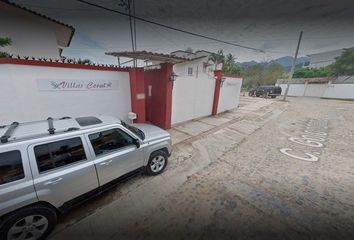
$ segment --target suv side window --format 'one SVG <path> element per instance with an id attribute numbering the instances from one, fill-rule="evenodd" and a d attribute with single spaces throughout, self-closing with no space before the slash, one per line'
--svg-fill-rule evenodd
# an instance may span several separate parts
<path id="1" fill-rule="evenodd" d="M 80 137 L 75 137 L 77 138 L 68 139 L 49 143 L 40 145 L 34 147 L 34 151 L 36 158 L 38 169 L 40 173 L 43 172 L 65 166 L 82 160 L 87 160 L 86 156 L 82 142 Z"/>
<path id="2" fill-rule="evenodd" d="M 119 129 L 113 129 L 105 131 L 104 131 L 92 134 L 89 135 L 89 139 L 91 143 L 94 150 L 96 156 L 97 156 L 108 153 L 127 146 L 134 144 L 134 139 L 126 133 L 123 131 Z"/>
<path id="3" fill-rule="evenodd" d="M 11 151 L 0 153 L 0 185 L 22 179 L 25 177 L 23 168 L 21 155 L 20 151 L 16 150 L 12 151 Z"/>

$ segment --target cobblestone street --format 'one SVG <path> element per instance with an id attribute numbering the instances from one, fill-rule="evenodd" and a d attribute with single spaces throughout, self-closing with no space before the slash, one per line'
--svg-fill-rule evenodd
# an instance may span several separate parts
<path id="1" fill-rule="evenodd" d="M 208 117 L 175 126 L 170 132 L 173 139 L 174 149 L 167 168 L 163 174 L 155 177 L 138 176 L 123 183 L 99 197 L 91 200 L 61 217 L 59 225 L 52 234 L 50 239 L 83 239 L 297 239 L 354 239 L 354 233 L 354 120 L 354 102 L 310 98 L 289 98 L 289 102 L 267 99 L 242 97 L 239 109 L 224 113 L 216 117 Z"/>

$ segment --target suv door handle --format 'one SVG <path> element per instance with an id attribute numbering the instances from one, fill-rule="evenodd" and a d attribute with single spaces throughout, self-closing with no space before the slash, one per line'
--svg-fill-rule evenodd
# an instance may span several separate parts
<path id="1" fill-rule="evenodd" d="M 112 163 L 113 160 L 111 160 L 104 162 L 100 163 L 100 166 L 106 165 L 107 166 L 111 163 Z"/>
<path id="2" fill-rule="evenodd" d="M 54 185 L 60 182 L 63 178 L 56 178 L 58 179 L 48 181 L 44 183 L 45 187 L 47 185 Z"/>

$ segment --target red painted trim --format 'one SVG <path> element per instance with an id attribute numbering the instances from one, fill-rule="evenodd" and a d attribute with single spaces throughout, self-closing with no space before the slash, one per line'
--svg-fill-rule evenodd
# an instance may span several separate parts
<path id="1" fill-rule="evenodd" d="M 242 80 L 242 76 L 229 74 L 223 74 L 224 77 L 237 78 L 241 78 Z"/>
<path id="2" fill-rule="evenodd" d="M 173 70 L 173 64 L 169 63 L 162 63 L 160 69 L 152 69 L 144 71 L 144 76 L 147 101 L 146 102 L 146 110 L 147 120 L 153 124 L 158 126 L 164 129 L 171 129 L 172 100 L 172 87 L 173 83 L 170 79 L 171 74 Z M 149 92 L 149 86 L 151 86 L 151 97 L 148 96 Z"/>
<path id="3" fill-rule="evenodd" d="M 165 99 L 166 103 L 165 108 L 166 106 L 165 113 L 165 129 L 171 129 L 171 125 L 172 109 L 172 99 L 173 83 L 170 79 L 170 77 L 173 71 L 173 64 L 169 63 L 164 63 L 160 65 L 164 71 L 165 76 L 164 76 L 166 91 Z"/>
<path id="4" fill-rule="evenodd" d="M 132 112 L 137 113 L 137 117 L 134 122 L 139 123 L 143 123 L 146 121 L 145 110 L 145 98 L 146 98 L 145 94 L 144 73 L 144 69 L 142 68 L 133 68 L 129 70 L 130 80 L 131 98 L 131 102 Z M 138 99 L 138 94 L 142 96 L 143 94 L 145 97 L 141 99 Z"/>
<path id="5" fill-rule="evenodd" d="M 129 72 L 129 68 L 119 68 L 111 67 L 97 66 L 91 65 L 75 64 L 56 62 L 49 62 L 34 60 L 30 60 L 11 58 L 0 58 L 0 64 L 8 64 L 29 65 L 33 66 L 50 67 L 68 68 L 77 69 L 93 70 L 108 71 L 114 71 Z"/>
<path id="6" fill-rule="evenodd" d="M 212 115 L 216 115 L 217 113 L 218 106 L 220 94 L 221 81 L 222 75 L 222 70 L 215 70 L 214 73 L 215 81 L 214 98 L 213 102 Z"/>

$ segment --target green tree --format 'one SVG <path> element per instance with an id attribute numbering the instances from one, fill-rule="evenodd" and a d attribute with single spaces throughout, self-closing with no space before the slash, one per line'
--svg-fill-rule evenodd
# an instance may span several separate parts
<path id="1" fill-rule="evenodd" d="M 295 70 L 293 77 L 296 78 L 306 78 L 321 77 L 325 77 L 332 76 L 333 74 L 333 72 L 329 66 L 325 66 L 327 67 L 313 68 L 302 68 Z"/>
<path id="2" fill-rule="evenodd" d="M 241 75 L 244 79 L 243 84 L 243 88 L 246 89 L 250 89 L 254 88 L 259 85 L 273 85 L 276 83 L 277 79 L 281 78 L 286 74 L 283 68 L 280 64 L 276 63 L 260 63 L 253 66 L 248 67 L 244 69 L 241 71 Z"/>
<path id="3" fill-rule="evenodd" d="M 245 68 L 243 72 L 242 76 L 244 80 L 243 83 L 243 87 L 246 89 L 250 89 L 262 84 L 262 80 L 264 71 L 264 65 L 262 64 L 256 64 L 256 65 Z"/>
<path id="4" fill-rule="evenodd" d="M 0 38 L 0 47 L 3 47 L 11 45 L 12 42 L 10 38 L 6 37 L 5 38 L 1 37 Z M 11 57 L 11 55 L 5 52 L 0 51 L 0 58 L 4 58 Z"/>
<path id="5" fill-rule="evenodd" d="M 264 72 L 261 80 L 262 84 L 267 85 L 273 85 L 276 83 L 277 79 L 282 77 L 285 74 L 284 69 L 280 64 L 276 63 L 272 63 L 265 68 L 264 67 Z"/>
<path id="6" fill-rule="evenodd" d="M 235 64 L 235 57 L 230 53 L 226 55 L 225 60 L 225 65 L 227 66 L 231 66 Z"/>
<path id="7" fill-rule="evenodd" d="M 188 47 L 185 51 L 185 52 L 192 53 L 193 53 L 193 49 L 190 47 Z"/>
<path id="8" fill-rule="evenodd" d="M 79 59 L 75 62 L 78 64 L 92 64 L 92 61 L 88 59 Z"/>
<path id="9" fill-rule="evenodd" d="M 211 53 L 209 57 L 208 61 L 211 61 L 214 65 L 215 63 L 215 70 L 216 70 L 218 65 L 221 64 L 222 64 L 222 69 L 225 61 L 225 57 L 223 53 L 223 50 L 222 49 L 220 50 L 216 53 Z"/>
<path id="10" fill-rule="evenodd" d="M 236 64 L 229 65 L 225 64 L 223 68 L 223 72 L 226 74 L 238 75 L 242 75 L 243 71 L 243 68 L 239 66 Z"/>
<path id="11" fill-rule="evenodd" d="M 338 57 L 336 59 L 334 63 L 329 66 L 329 67 L 333 74 L 338 75 L 354 75 L 354 49 L 347 49 Z"/>
<path id="12" fill-rule="evenodd" d="M 12 42 L 10 38 L 6 37 L 4 38 L 0 37 L 0 47 L 4 47 L 10 45 L 11 45 Z"/>
<path id="13" fill-rule="evenodd" d="M 227 54 L 224 60 L 223 68 L 223 72 L 226 74 L 239 75 L 241 75 L 242 71 L 242 67 L 241 67 L 235 63 L 235 57 L 230 53 L 228 54 Z"/>

